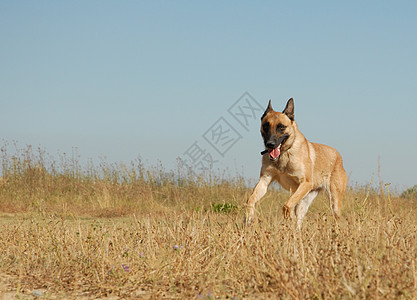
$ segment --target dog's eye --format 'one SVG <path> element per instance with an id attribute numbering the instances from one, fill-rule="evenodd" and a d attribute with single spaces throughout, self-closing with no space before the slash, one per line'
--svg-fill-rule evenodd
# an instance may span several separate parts
<path id="1" fill-rule="evenodd" d="M 286 126 L 281 123 L 280 122 L 277 126 L 277 131 L 283 132 L 286 128 L 288 126 Z"/>
<path id="2" fill-rule="evenodd" d="M 267 122 L 263 124 L 263 130 L 264 132 L 268 132 L 270 128 L 270 124 Z"/>

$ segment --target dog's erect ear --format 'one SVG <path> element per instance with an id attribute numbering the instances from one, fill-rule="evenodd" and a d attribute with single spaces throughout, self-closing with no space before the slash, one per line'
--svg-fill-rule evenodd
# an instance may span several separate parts
<path id="1" fill-rule="evenodd" d="M 285 109 L 284 108 L 283 113 L 287 115 L 290 119 L 292 121 L 294 121 L 294 103 L 293 98 L 290 98 L 287 102 Z"/>
<path id="2" fill-rule="evenodd" d="M 269 100 L 269 103 L 267 108 L 261 118 L 261 120 L 265 117 L 268 112 L 273 111 L 271 103 L 271 100 Z"/>

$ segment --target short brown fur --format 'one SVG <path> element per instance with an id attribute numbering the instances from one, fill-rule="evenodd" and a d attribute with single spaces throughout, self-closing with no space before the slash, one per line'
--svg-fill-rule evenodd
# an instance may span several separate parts
<path id="1" fill-rule="evenodd" d="M 283 207 L 284 217 L 296 216 L 299 228 L 309 207 L 321 189 L 326 191 L 330 201 L 332 210 L 338 218 L 342 208 L 342 200 L 347 182 L 347 176 L 343 166 L 342 158 L 338 151 L 330 146 L 309 142 L 299 130 L 294 118 L 294 102 L 292 98 L 287 101 L 286 107 L 282 113 L 273 110 L 270 102 L 262 118 L 261 133 L 264 139 L 265 147 L 269 151 L 278 146 L 274 142 L 283 140 L 280 147 L 280 155 L 274 159 L 267 153 L 263 155 L 260 179 L 247 203 L 247 221 L 249 222 L 254 216 L 256 202 L 261 199 L 266 192 L 269 184 L 275 180 L 285 189 L 293 193 Z M 283 131 L 276 126 L 286 126 Z"/>

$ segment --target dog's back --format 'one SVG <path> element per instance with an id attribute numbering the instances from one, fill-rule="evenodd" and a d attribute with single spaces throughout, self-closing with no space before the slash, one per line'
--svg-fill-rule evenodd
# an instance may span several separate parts
<path id="1" fill-rule="evenodd" d="M 313 188 L 324 188 L 331 198 L 332 193 L 343 194 L 347 181 L 347 176 L 343 166 L 343 161 L 339 152 L 335 149 L 327 145 L 309 142 L 309 144 L 311 159 L 313 163 L 312 169 L 313 171 Z M 334 207 L 336 214 L 340 214 L 341 202 L 341 195 L 337 207 Z"/>

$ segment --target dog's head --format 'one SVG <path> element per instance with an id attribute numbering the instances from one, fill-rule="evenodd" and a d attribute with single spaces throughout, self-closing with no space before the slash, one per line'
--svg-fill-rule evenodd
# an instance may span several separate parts
<path id="1" fill-rule="evenodd" d="M 292 98 L 290 98 L 287 103 L 285 108 L 281 114 L 281 112 L 277 112 L 272 109 L 271 101 L 270 99 L 269 104 L 262 117 L 261 118 L 261 132 L 266 150 L 260 153 L 263 154 L 269 153 L 269 158 L 274 161 L 277 160 L 282 151 L 287 147 L 286 143 L 293 133 L 294 111 L 294 102 Z"/>

